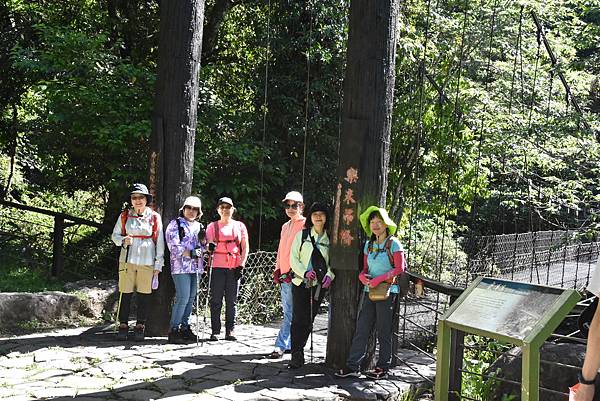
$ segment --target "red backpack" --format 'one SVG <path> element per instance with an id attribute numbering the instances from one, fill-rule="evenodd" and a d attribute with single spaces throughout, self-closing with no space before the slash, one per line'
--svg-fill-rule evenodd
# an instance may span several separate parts
<path id="1" fill-rule="evenodd" d="M 158 234 L 157 213 L 153 211 L 152 214 L 152 218 L 151 222 L 152 226 L 152 235 L 148 236 L 136 235 L 130 235 L 134 238 L 139 238 L 146 239 L 151 238 L 156 245 L 157 242 Z M 134 218 L 139 218 L 136 216 L 129 216 L 128 210 L 124 210 L 120 215 L 121 221 L 121 236 L 127 236 L 126 229 L 126 223 L 129 217 Z"/>

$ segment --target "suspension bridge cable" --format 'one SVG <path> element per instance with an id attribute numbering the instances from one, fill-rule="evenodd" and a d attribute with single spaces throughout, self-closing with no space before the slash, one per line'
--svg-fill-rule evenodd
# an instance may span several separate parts
<path id="1" fill-rule="evenodd" d="M 514 85 L 518 61 L 521 49 L 522 31 L 523 17 L 524 5 L 521 5 L 520 9 L 519 20 L 518 32 L 517 41 L 517 49 L 515 53 L 515 57 L 513 67 L 513 71 L 511 79 L 511 88 L 509 94 L 509 102 L 508 113 L 510 114 L 512 107 L 513 96 L 514 90 Z"/>
<path id="2" fill-rule="evenodd" d="M 422 58 L 419 64 L 419 108 L 417 122 L 418 126 L 417 135 L 414 153 L 415 163 L 415 177 L 413 185 L 414 191 L 409 220 L 409 227 L 407 257 L 407 262 L 410 266 L 410 261 L 412 257 L 412 247 L 416 240 L 416 236 L 413 244 L 412 240 L 413 228 L 415 216 L 415 206 L 418 204 L 419 192 L 420 168 L 419 157 L 423 131 L 423 119 L 425 77 L 427 70 L 427 52 L 429 39 L 429 35 L 431 12 L 431 0 L 427 0 L 426 17 L 424 39 Z"/>
<path id="3" fill-rule="evenodd" d="M 271 0 L 268 0 L 267 11 L 267 31 L 265 55 L 265 68 L 264 91 L 264 96 L 262 108 L 263 110 L 262 149 L 260 168 L 260 193 L 259 216 L 259 224 L 258 247 L 259 251 L 261 249 L 262 237 L 263 202 L 264 190 L 264 164 L 265 154 L 266 132 L 267 123 L 268 103 L 268 84 L 269 74 L 270 52 L 270 28 L 271 6 Z"/>
<path id="4" fill-rule="evenodd" d="M 307 2 L 309 13 L 309 40 L 306 58 L 307 70 L 306 84 L 305 101 L 304 131 L 303 159 L 302 168 L 302 176 L 301 193 L 304 193 L 305 181 L 306 161 L 307 147 L 308 127 L 308 123 L 310 84 L 311 51 L 312 43 L 313 12 L 311 0 L 307 0 Z"/>

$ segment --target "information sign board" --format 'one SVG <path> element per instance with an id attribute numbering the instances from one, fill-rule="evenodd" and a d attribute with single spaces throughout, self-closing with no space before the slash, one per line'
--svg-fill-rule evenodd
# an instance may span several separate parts
<path id="1" fill-rule="evenodd" d="M 503 335 L 514 339 L 523 340 L 529 335 L 535 326 L 560 298 L 563 293 L 562 289 L 490 278 L 483 278 L 473 290 L 466 297 L 447 319 L 448 323 L 456 323 L 468 326 L 472 328 Z"/>

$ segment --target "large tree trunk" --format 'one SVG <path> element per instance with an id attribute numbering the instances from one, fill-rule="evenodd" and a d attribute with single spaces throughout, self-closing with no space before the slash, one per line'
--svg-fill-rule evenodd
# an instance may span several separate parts
<path id="1" fill-rule="evenodd" d="M 150 191 L 155 195 L 157 211 L 161 213 L 164 226 L 175 217 L 184 198 L 190 194 L 193 175 L 194 149 L 199 84 L 200 52 L 202 45 L 202 32 L 204 12 L 204 0 L 172 0 L 161 3 L 159 51 L 150 155 L 149 180 Z M 159 288 L 154 294 L 147 329 L 149 335 L 163 335 L 168 331 L 171 305 L 174 289 L 171 278 L 167 255 L 165 265 L 161 275 Z"/>
<path id="2" fill-rule="evenodd" d="M 364 236 L 359 226 L 358 214 L 372 204 L 385 206 L 388 164 L 395 74 L 396 35 L 399 0 L 352 0 L 350 5 L 349 34 L 347 56 L 347 66 L 344 84 L 344 98 L 340 144 L 340 156 L 332 237 L 332 264 L 336 277 L 331 293 L 331 321 L 328 334 L 327 365 L 336 368 L 344 366 L 354 333 L 359 295 L 358 269 L 357 256 Z"/>

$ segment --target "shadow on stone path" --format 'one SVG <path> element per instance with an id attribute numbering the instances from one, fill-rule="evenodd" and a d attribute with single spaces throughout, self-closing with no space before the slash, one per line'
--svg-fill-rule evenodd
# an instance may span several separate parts
<path id="1" fill-rule="evenodd" d="M 389 380 L 371 381 L 363 379 L 337 379 L 324 364 L 326 337 L 320 334 L 314 334 L 314 358 L 311 364 L 309 348 L 305 352 L 308 364 L 297 370 L 286 370 L 289 354 L 280 360 L 269 360 L 262 357 L 271 351 L 278 330 L 272 327 L 241 325 L 236 328 L 237 342 L 218 341 L 200 344 L 178 345 L 167 344 L 166 338 L 151 338 L 142 343 L 130 343 L 116 342 L 110 328 L 72 329 L 43 334 L 0 339 L 0 401 L 31 400 L 35 399 L 92 401 L 103 400 L 257 400 L 393 400 L 410 388 L 423 386 L 424 380 L 402 365 L 393 370 Z M 402 358 L 409 361 L 419 356 L 407 354 Z M 432 368 L 426 374 L 433 375 Z"/>

